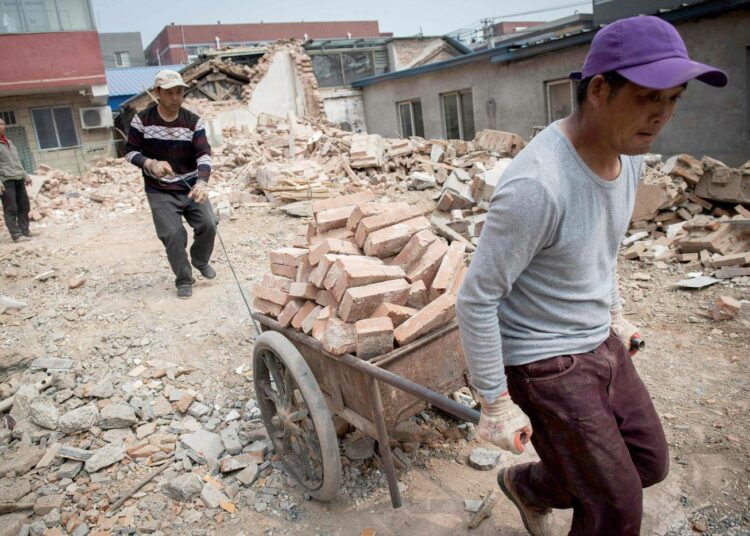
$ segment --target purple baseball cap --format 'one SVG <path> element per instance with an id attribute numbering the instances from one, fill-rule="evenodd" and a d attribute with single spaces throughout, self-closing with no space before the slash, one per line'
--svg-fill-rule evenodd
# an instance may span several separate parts
<path id="1" fill-rule="evenodd" d="M 582 72 L 575 72 L 570 75 L 572 79 L 582 79 L 612 71 L 616 72 L 635 84 L 652 89 L 665 89 L 678 86 L 692 79 L 697 79 L 707 84 L 718 87 L 727 86 L 728 80 L 726 73 L 714 67 L 691 60 L 688 56 L 685 44 L 674 26 L 658 17 L 652 16 L 637 16 L 619 20 L 606 26 L 595 35 L 585 60 Z"/>

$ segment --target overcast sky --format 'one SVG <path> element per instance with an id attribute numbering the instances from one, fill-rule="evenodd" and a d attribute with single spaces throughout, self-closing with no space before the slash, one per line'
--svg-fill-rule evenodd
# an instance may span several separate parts
<path id="1" fill-rule="evenodd" d="M 355 20 L 379 20 L 380 32 L 392 32 L 397 36 L 408 36 L 422 32 L 426 35 L 442 35 L 464 27 L 478 25 L 481 18 L 498 17 L 502 20 L 552 20 L 578 12 L 591 13 L 591 1 L 561 0 L 432 0 L 247 0 L 184 0 L 178 1 L 130 0 L 126 2 L 114 2 L 110 0 L 93 0 L 93 6 L 99 32 L 141 32 L 144 49 L 166 24 L 195 24 L 272 22 Z M 549 9 L 545 12 L 513 16 L 518 13 Z"/>

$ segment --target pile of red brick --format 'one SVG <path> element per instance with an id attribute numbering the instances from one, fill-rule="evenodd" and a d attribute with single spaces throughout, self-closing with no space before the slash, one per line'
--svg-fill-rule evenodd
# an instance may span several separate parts
<path id="1" fill-rule="evenodd" d="M 360 193 L 318 201 L 313 204 L 314 220 L 297 235 L 293 246 L 270 252 L 271 272 L 254 289 L 254 310 L 277 319 L 283 327 L 289 326 L 315 337 L 331 354 L 354 353 L 364 359 L 387 353 L 396 345 L 403 346 L 450 322 L 455 317 L 455 295 L 467 270 L 464 258 L 466 243 L 455 241 L 449 245 L 431 231 L 430 223 L 419 208 L 402 202 L 376 202 L 371 192 Z"/>

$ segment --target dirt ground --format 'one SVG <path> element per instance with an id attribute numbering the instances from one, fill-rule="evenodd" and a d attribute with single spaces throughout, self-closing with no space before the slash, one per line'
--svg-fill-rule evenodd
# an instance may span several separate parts
<path id="1" fill-rule="evenodd" d="M 127 215 L 102 214 L 88 221 L 33 226 L 41 234 L 28 243 L 13 244 L 3 229 L 0 235 L 0 293 L 26 302 L 29 307 L 0 315 L 0 381 L 38 356 L 67 357 L 81 363 L 92 375 L 120 360 L 163 358 L 196 368 L 193 382 L 216 399 L 245 399 L 253 396 L 250 375 L 235 372 L 241 365 L 250 366 L 254 331 L 221 247 L 217 241 L 214 264 L 219 276 L 214 280 L 199 279 L 192 300 L 177 301 L 167 260 L 147 212 L 140 211 Z M 648 348 L 634 358 L 662 419 L 671 450 L 671 471 L 666 481 L 645 491 L 643 535 L 679 535 L 701 530 L 708 534 L 750 534 L 750 308 L 746 302 L 737 319 L 718 322 L 707 317 L 707 307 L 719 294 L 750 300 L 750 286 L 727 282 L 699 291 L 674 290 L 669 285 L 683 276 L 680 266 L 661 267 L 621 260 L 621 290 L 630 320 L 639 325 Z M 219 524 L 208 518 L 191 525 L 161 523 L 164 534 L 290 534 L 357 535 L 369 527 L 379 535 L 520 535 L 525 533 L 515 508 L 500 495 L 489 519 L 476 529 L 468 531 L 464 499 L 479 499 L 495 487 L 495 471 L 480 472 L 466 465 L 466 456 L 480 444 L 459 439 L 438 448 L 420 450 L 412 467 L 398 475 L 403 487 L 404 507 L 392 510 L 383 474 L 369 475 L 372 486 L 357 493 L 350 481 L 338 500 L 328 504 L 306 501 L 299 486 L 285 490 L 295 506 L 293 513 L 271 509 L 258 514 L 251 501 L 239 503 L 238 512 Z M 220 223 L 221 235 L 238 276 L 245 290 L 268 269 L 267 252 L 290 243 L 300 221 L 270 208 L 239 208 L 233 220 Z M 519 457 L 504 454 L 501 465 L 533 459 L 532 452 Z M 81 275 L 86 281 L 80 289 L 68 289 L 68 279 Z M 561 534 L 569 520 L 569 512 L 556 513 Z M 57 277 L 35 282 L 34 276 L 53 269 Z M 429 203 L 429 194 L 408 193 L 410 199 Z"/>

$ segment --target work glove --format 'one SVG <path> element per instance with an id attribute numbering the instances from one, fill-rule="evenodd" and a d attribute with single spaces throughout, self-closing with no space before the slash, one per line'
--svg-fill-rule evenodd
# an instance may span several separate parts
<path id="1" fill-rule="evenodd" d="M 196 183 L 188 197 L 194 200 L 196 203 L 201 204 L 205 202 L 208 198 L 208 185 L 206 181 L 200 180 L 196 182 Z"/>
<path id="2" fill-rule="evenodd" d="M 152 159 L 149 159 L 144 163 L 144 167 L 149 174 L 154 177 L 161 180 L 162 179 L 173 176 L 175 174 L 170 165 L 168 161 L 160 161 Z"/>
<path id="3" fill-rule="evenodd" d="M 492 402 L 487 402 L 480 396 L 481 410 L 477 433 L 479 437 L 503 449 L 516 454 L 524 453 L 525 445 L 529 440 L 533 432 L 529 418 L 511 399 L 507 391 Z"/>
<path id="4" fill-rule="evenodd" d="M 640 339 L 640 334 L 638 328 L 624 318 L 622 306 L 615 309 L 611 309 L 611 327 L 615 334 L 623 343 L 628 350 L 630 355 L 632 356 L 636 354 L 639 349 L 632 347 L 631 341 L 633 338 Z"/>

